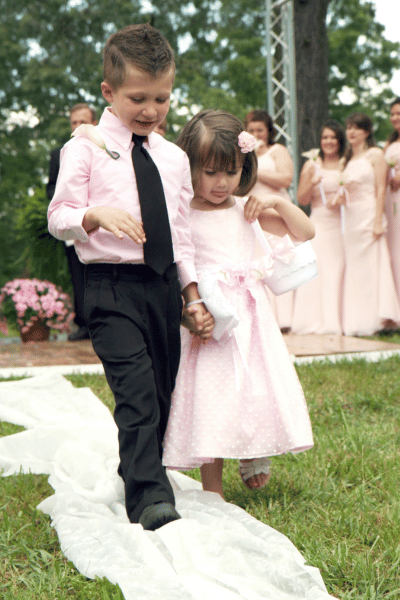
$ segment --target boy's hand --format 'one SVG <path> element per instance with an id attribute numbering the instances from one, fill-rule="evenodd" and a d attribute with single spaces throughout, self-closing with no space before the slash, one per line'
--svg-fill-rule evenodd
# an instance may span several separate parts
<path id="1" fill-rule="evenodd" d="M 202 340 L 204 344 L 208 342 L 211 337 L 214 327 L 214 319 L 204 305 L 199 303 L 186 308 L 184 308 L 182 316 L 182 325 L 186 328 L 193 334 L 199 336 Z"/>
<path id="2" fill-rule="evenodd" d="M 103 206 L 88 208 L 81 224 L 87 233 L 92 232 L 100 227 L 114 234 L 119 239 L 123 239 L 125 234 L 138 244 L 143 244 L 146 240 L 142 223 L 139 222 L 127 212 L 121 209 Z"/>

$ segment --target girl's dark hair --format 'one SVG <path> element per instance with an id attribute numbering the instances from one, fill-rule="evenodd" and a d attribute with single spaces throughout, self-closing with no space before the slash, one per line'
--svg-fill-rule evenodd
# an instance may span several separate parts
<path id="1" fill-rule="evenodd" d="M 242 153 L 238 144 L 238 136 L 244 129 L 242 122 L 236 117 L 227 112 L 220 110 L 203 110 L 193 117 L 183 128 L 177 141 L 177 145 L 185 151 L 189 158 L 190 163 L 193 187 L 195 192 L 198 185 L 201 169 L 205 167 L 210 167 L 216 171 L 234 171 L 242 166 L 242 172 L 240 182 L 235 194 L 239 196 L 245 196 L 255 184 L 257 176 L 257 158 L 255 152 Z"/>
<path id="2" fill-rule="evenodd" d="M 398 140 L 399 138 L 399 132 L 398 132 L 395 130 L 394 129 L 390 135 L 389 135 L 388 139 L 388 143 L 390 144 Z M 397 97 L 390 105 L 390 110 L 396 105 L 400 105 L 400 97 Z"/>
<path id="3" fill-rule="evenodd" d="M 355 125 L 357 128 L 362 129 L 368 133 L 366 141 L 368 147 L 372 147 L 376 146 L 375 140 L 373 134 L 373 126 L 372 121 L 369 116 L 363 113 L 357 112 L 348 116 L 345 122 L 347 128 L 350 125 Z M 348 163 L 352 156 L 352 149 L 350 145 L 345 152 L 345 164 Z"/>
<path id="4" fill-rule="evenodd" d="M 346 138 L 344 128 L 335 120 L 329 118 L 322 126 L 320 130 L 320 142 L 319 147 L 321 159 L 324 160 L 324 154 L 321 146 L 321 142 L 322 134 L 324 129 L 329 129 L 333 131 L 337 140 L 339 144 L 338 154 L 340 158 L 343 157 L 346 149 Z"/>
<path id="5" fill-rule="evenodd" d="M 268 132 L 268 145 L 273 145 L 275 142 L 275 138 L 277 131 L 274 126 L 273 121 L 271 117 L 267 111 L 263 110 L 253 110 L 246 115 L 245 122 L 245 126 L 247 130 L 249 123 L 256 121 L 258 122 L 262 122 L 266 125 Z"/>

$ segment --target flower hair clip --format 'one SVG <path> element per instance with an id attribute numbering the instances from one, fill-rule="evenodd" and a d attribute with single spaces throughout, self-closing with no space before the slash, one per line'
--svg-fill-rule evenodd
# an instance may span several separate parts
<path id="1" fill-rule="evenodd" d="M 252 151 L 256 148 L 257 142 L 255 137 L 249 133 L 245 131 L 243 131 L 239 134 L 238 139 L 238 144 L 240 148 L 242 153 L 247 153 Z"/>

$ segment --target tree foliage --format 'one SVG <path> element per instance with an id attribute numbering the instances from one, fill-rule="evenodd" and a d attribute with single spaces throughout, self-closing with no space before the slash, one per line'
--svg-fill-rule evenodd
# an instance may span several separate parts
<path id="1" fill-rule="evenodd" d="M 360 0 L 331 0 L 328 13 L 329 53 L 330 72 L 329 77 L 329 99 L 332 116 L 343 122 L 347 115 L 356 111 L 367 112 L 376 125 L 377 139 L 384 140 L 390 130 L 388 119 L 388 106 L 397 94 L 390 87 L 390 81 L 394 70 L 400 67 L 399 53 L 400 45 L 384 38 L 384 26 L 375 20 L 375 7 L 373 2 L 360 2 Z"/>
<path id="2" fill-rule="evenodd" d="M 29 194 L 39 194 L 47 175 L 49 151 L 69 138 L 68 108 L 75 103 L 89 101 L 100 113 L 105 106 L 99 90 L 102 77 L 102 48 L 109 35 L 129 23 L 149 22 L 166 34 L 176 54 L 177 70 L 175 93 L 169 118 L 169 139 L 175 139 L 177 130 L 198 107 L 223 108 L 242 118 L 251 108 L 267 108 L 264 3 L 256 0 L 72 0 L 0 0 L 0 233 L 7 232 L 9 243 L 1 239 L 2 263 L 0 267 L 0 281 L 17 273 L 11 273 L 16 259 L 32 241 L 30 235 L 20 238 L 16 247 L 16 222 Z M 318 62 L 318 51 L 322 55 L 325 32 L 325 13 L 328 8 L 327 29 L 329 48 L 329 108 L 327 94 L 317 93 L 325 86 L 326 71 L 313 72 L 310 59 L 305 66 L 311 72 L 297 83 L 306 94 L 300 98 L 303 110 L 314 101 L 319 103 L 318 118 L 308 125 L 310 135 L 305 143 L 312 145 L 318 136 L 315 124 L 329 115 L 342 120 L 350 111 L 360 109 L 370 113 L 379 126 L 379 138 L 387 133 L 387 104 L 392 95 L 388 87 L 393 69 L 399 66 L 398 45 L 384 39 L 382 26 L 376 23 L 373 3 L 360 0 L 294 0 L 299 35 L 296 54 L 300 66 L 307 50 L 305 41 L 309 39 Z M 298 21 L 312 5 L 318 17 L 301 29 Z M 36 125 L 15 117 L 20 112 L 37 117 Z M 305 128 L 308 116 L 304 114 Z M 24 267 L 34 269 L 33 264 Z"/>

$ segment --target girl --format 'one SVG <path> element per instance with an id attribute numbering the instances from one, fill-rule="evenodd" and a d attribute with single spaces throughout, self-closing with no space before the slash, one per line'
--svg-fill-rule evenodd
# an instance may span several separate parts
<path id="1" fill-rule="evenodd" d="M 200 277 L 203 270 L 219 272 L 223 280 L 219 286 L 226 299 L 236 308 L 240 324 L 219 340 L 209 339 L 207 344 L 201 344 L 209 336 L 212 325 L 199 336 L 182 332 L 182 357 L 164 444 L 163 464 L 168 467 L 185 470 L 200 466 L 204 491 L 218 492 L 223 498 L 222 479 L 223 458 L 240 458 L 240 473 L 243 481 L 250 489 L 263 487 L 269 479 L 269 456 L 309 449 L 313 445 L 311 427 L 303 393 L 285 344 L 269 305 L 265 286 L 261 280 L 261 259 L 254 261 L 255 237 L 250 223 L 257 218 L 265 231 L 281 236 L 288 234 L 296 241 L 300 242 L 314 237 L 314 227 L 303 211 L 278 195 L 272 195 L 262 201 L 254 197 L 242 199 L 255 183 L 258 162 L 254 153 L 255 139 L 246 132 L 238 119 L 226 112 L 205 110 L 199 113 L 184 128 L 177 143 L 189 156 L 194 190 L 190 218 L 192 238 L 196 248 L 195 264 Z"/>
<path id="2" fill-rule="evenodd" d="M 343 239 L 341 224 L 340 206 L 332 206 L 332 201 L 338 193 L 346 143 L 345 132 L 341 125 L 333 120 L 329 120 L 321 127 L 319 148 L 304 165 L 301 171 L 298 189 L 298 203 L 303 206 L 311 204 L 311 219 L 317 231 L 312 243 L 317 256 L 318 277 L 307 284 L 296 289 L 292 325 L 292 332 L 298 334 L 342 334 L 342 303 L 344 268 L 345 269 Z"/>
<path id="3" fill-rule="evenodd" d="M 345 335 L 371 335 L 380 330 L 396 328 L 400 318 L 400 306 L 396 294 L 386 238 L 386 219 L 383 213 L 388 165 L 385 160 L 383 151 L 374 143 L 372 120 L 365 113 L 354 113 L 346 119 L 346 134 L 349 145 L 346 155 L 346 164 L 343 174 L 343 179 L 349 196 L 345 208 L 344 244 L 345 254 L 345 267 L 343 309 L 343 331 Z"/>
<path id="4" fill-rule="evenodd" d="M 398 97 L 390 104 L 390 119 L 393 129 L 385 148 L 385 155 L 386 161 L 390 167 L 388 174 L 386 194 L 385 212 L 388 222 L 388 230 L 387 234 L 389 250 L 398 299 L 400 299 L 400 194 L 400 97 Z"/>

